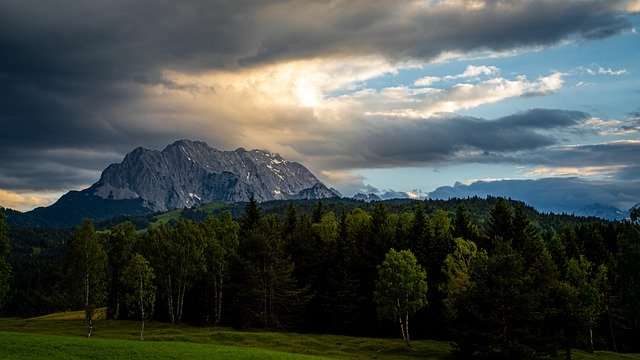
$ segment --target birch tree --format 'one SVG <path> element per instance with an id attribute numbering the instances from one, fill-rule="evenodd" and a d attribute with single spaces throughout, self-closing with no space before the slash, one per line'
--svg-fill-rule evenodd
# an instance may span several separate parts
<path id="1" fill-rule="evenodd" d="M 379 315 L 384 318 L 398 322 L 403 340 L 410 346 L 409 317 L 422 308 L 427 304 L 426 296 L 427 290 L 426 272 L 418 263 L 413 253 L 407 250 L 398 251 L 391 249 L 386 255 L 385 259 L 378 269 L 378 278 L 374 295 Z"/>
<path id="2" fill-rule="evenodd" d="M 87 329 L 87 337 L 92 336 L 93 326 L 93 317 L 96 306 L 101 305 L 104 300 L 105 294 L 105 284 L 107 261 L 107 257 L 103 245 L 95 231 L 93 224 L 90 220 L 85 220 L 76 230 L 71 240 L 67 245 L 67 253 L 66 262 L 68 274 L 72 291 L 78 296 L 77 289 L 83 289 L 81 296 L 85 312 L 85 318 Z"/>
<path id="3" fill-rule="evenodd" d="M 218 325 L 222 319 L 223 299 L 223 292 L 231 261 L 236 254 L 239 242 L 238 238 L 239 226 L 232 218 L 230 213 L 226 213 L 219 218 L 209 217 L 204 224 L 206 243 L 205 255 L 208 277 L 212 287 L 213 295 L 213 310 L 214 324 Z"/>
<path id="4" fill-rule="evenodd" d="M 129 291 L 125 297 L 125 302 L 131 315 L 139 318 L 141 323 L 140 332 L 140 340 L 144 340 L 144 336 L 145 320 L 152 317 L 152 310 L 155 300 L 156 288 L 154 283 L 155 277 L 153 269 L 148 262 L 142 255 L 136 254 L 129 261 L 123 271 L 123 283 Z"/>

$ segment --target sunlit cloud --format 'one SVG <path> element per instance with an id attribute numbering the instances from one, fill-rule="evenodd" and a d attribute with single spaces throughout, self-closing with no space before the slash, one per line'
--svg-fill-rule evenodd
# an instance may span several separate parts
<path id="1" fill-rule="evenodd" d="M 50 205 L 62 195 L 62 192 L 28 192 L 22 193 L 1 189 L 0 190 L 0 207 L 10 208 L 22 211 L 31 209 L 37 207 Z"/>
<path id="2" fill-rule="evenodd" d="M 611 165 L 609 166 L 589 166 L 577 167 L 565 166 L 553 167 L 541 166 L 528 170 L 524 173 L 526 176 L 539 177 L 561 176 L 562 177 L 570 176 L 591 177 L 612 177 L 627 167 L 624 165 Z"/>
<path id="3" fill-rule="evenodd" d="M 424 89 L 421 93 L 409 88 L 404 88 L 405 98 L 417 100 L 415 106 L 408 108 L 397 108 L 398 102 L 394 104 L 384 91 L 374 93 L 368 103 L 387 103 L 390 108 L 382 110 L 365 112 L 371 116 L 389 116 L 411 118 L 426 118 L 441 113 L 451 113 L 478 107 L 482 105 L 495 103 L 510 98 L 525 96 L 544 96 L 560 90 L 564 84 L 563 73 L 556 72 L 533 81 L 528 80 L 526 76 L 521 75 L 512 80 L 500 77 L 490 79 L 477 83 L 460 83 L 445 89 Z"/>

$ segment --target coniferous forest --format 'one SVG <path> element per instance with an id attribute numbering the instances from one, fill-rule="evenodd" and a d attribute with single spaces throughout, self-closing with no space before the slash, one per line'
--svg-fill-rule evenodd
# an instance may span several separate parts
<path id="1" fill-rule="evenodd" d="M 412 338 L 449 340 L 460 358 L 528 359 L 570 355 L 572 349 L 640 352 L 640 224 L 638 210 L 632 211 L 630 220 L 615 222 L 563 215 L 541 214 L 519 202 L 498 198 L 461 200 L 364 202 L 335 200 L 258 203 L 253 201 L 206 214 L 193 209 L 184 211 L 180 217 L 162 223 L 141 219 L 95 224 L 88 220 L 71 230 L 8 227 L 3 214 L 0 223 L 0 307 L 5 315 L 30 316 L 64 310 L 85 309 L 88 336 L 93 330 L 92 315 L 96 308 L 106 307 L 109 318 L 141 321 L 140 337 L 144 337 L 144 320 L 201 325 L 223 325 L 237 328 L 402 338 L 410 346 Z"/>

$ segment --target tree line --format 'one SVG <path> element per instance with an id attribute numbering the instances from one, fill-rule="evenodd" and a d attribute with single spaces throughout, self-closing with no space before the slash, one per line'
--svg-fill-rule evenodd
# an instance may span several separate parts
<path id="1" fill-rule="evenodd" d="M 92 313 L 97 307 L 106 306 L 111 319 L 140 319 L 142 339 L 145 319 L 200 324 L 375 336 L 401 336 L 409 346 L 411 338 L 437 338 L 454 342 L 456 354 L 464 358 L 534 359 L 563 354 L 570 359 L 572 348 L 638 351 L 635 340 L 640 333 L 640 281 L 640 213 L 632 210 L 631 221 L 617 222 L 594 221 L 574 223 L 559 216 L 553 226 L 541 226 L 522 205 L 497 198 L 485 219 L 461 205 L 452 211 L 432 208 L 416 201 L 410 209 L 392 209 L 380 202 L 365 210 L 358 208 L 336 213 L 318 201 L 311 212 L 301 212 L 292 204 L 282 213 L 265 213 L 255 201 L 249 202 L 240 218 L 225 213 L 198 221 L 182 219 L 169 223 L 153 224 L 141 231 L 128 221 L 99 231 L 87 220 L 44 253 L 33 245 L 31 254 L 13 259 L 14 273 L 6 259 L 9 251 L 7 226 L 0 220 L 0 297 L 51 303 L 50 307 L 85 309 L 88 336 L 92 333 Z M 38 264 L 53 271 L 36 276 L 46 278 L 46 285 L 27 295 L 7 289 L 19 279 L 30 283 L 43 281 L 30 273 Z M 18 312 L 9 299 L 5 312 Z"/>

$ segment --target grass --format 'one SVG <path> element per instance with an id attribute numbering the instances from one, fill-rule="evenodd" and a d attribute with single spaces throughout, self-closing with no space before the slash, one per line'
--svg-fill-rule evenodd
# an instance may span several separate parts
<path id="1" fill-rule="evenodd" d="M 257 331 L 239 331 L 227 328 L 199 327 L 152 322 L 147 324 L 144 342 L 138 340 L 138 322 L 129 321 L 97 320 L 94 337 L 86 340 L 82 312 L 65 312 L 30 319 L 0 318 L 0 359 L 39 359 L 86 358 L 88 354 L 95 359 L 109 358 L 146 359 L 173 359 L 180 358 L 199 359 L 203 358 L 264 359 L 276 358 L 291 359 L 321 358 L 328 359 L 386 359 L 390 360 L 429 359 L 450 359 L 451 346 L 445 342 L 422 340 L 412 342 L 413 349 L 408 350 L 400 340 L 343 336 Z M 595 360 L 624 359 L 640 360 L 640 355 L 634 354 L 629 355 L 600 352 L 593 354 L 576 351 L 574 359 Z"/>
<path id="2" fill-rule="evenodd" d="M 178 210 L 174 210 L 163 213 L 153 218 L 152 226 L 158 226 L 163 224 L 167 224 L 172 221 L 176 221 L 181 218 L 182 214 L 182 209 L 176 209 Z"/>
<path id="3" fill-rule="evenodd" d="M 95 360 L 108 359 L 217 359 L 322 359 L 324 358 L 268 350 L 233 346 L 202 344 L 192 344 L 180 342 L 137 342 L 126 340 L 102 339 L 89 339 L 76 337 L 47 335 L 25 335 L 20 333 L 2 332 L 0 336 L 0 359 L 27 359 L 40 360 L 75 359 L 91 359 Z"/>

